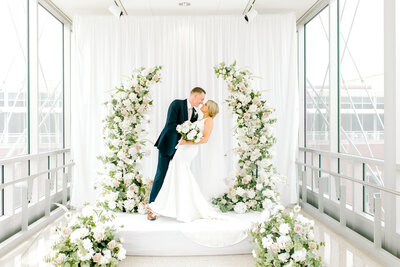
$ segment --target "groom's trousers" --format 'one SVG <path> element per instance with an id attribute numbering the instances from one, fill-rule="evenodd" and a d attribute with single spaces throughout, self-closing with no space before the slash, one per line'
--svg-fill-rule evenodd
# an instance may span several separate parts
<path id="1" fill-rule="evenodd" d="M 173 156 L 163 155 L 159 150 L 158 162 L 157 169 L 152 188 L 150 196 L 149 203 L 154 202 L 163 184 L 169 164 Z"/>

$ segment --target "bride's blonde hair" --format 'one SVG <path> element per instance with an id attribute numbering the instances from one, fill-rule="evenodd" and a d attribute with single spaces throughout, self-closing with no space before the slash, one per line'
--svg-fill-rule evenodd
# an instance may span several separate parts
<path id="1" fill-rule="evenodd" d="M 212 100 L 208 100 L 207 103 L 207 112 L 210 117 L 214 118 L 219 112 L 219 108 L 218 104 L 214 101 Z"/>

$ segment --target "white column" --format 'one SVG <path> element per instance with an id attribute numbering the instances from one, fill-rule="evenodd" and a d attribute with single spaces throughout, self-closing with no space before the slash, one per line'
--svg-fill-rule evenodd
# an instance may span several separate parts
<path id="1" fill-rule="evenodd" d="M 339 112 L 338 101 L 338 32 L 337 25 L 338 21 L 337 10 L 337 0 L 330 1 L 329 10 L 329 34 L 330 38 L 329 43 L 329 61 L 330 65 L 329 74 L 329 85 L 330 89 L 329 100 L 329 119 L 330 125 L 329 129 L 330 143 L 330 151 L 335 153 L 339 151 L 338 140 L 339 136 L 338 129 L 338 122 L 339 124 L 338 116 Z M 341 187 L 337 188 L 336 178 L 330 176 L 330 190 L 329 194 L 332 199 L 337 199 L 337 193 L 340 188 Z M 333 173 L 338 171 L 338 159 L 333 157 L 330 161 L 330 169 Z"/>
<path id="2" fill-rule="evenodd" d="M 396 120 L 397 113 L 396 100 L 398 98 L 399 84 L 397 81 L 400 78 L 395 76 L 397 72 L 396 63 L 397 53 L 396 48 L 396 4 L 397 0 L 385 0 L 384 5 L 384 86 L 384 112 L 385 116 L 384 125 L 385 129 L 384 148 L 384 176 L 385 174 L 384 182 L 386 187 L 393 189 L 395 189 L 396 183 L 396 148 L 398 145 L 396 141 Z M 384 193 L 385 227 L 385 243 L 389 251 L 394 251 L 397 249 L 393 237 L 396 227 L 396 215 L 395 198 L 392 194 Z"/>
<path id="3" fill-rule="evenodd" d="M 39 117 L 39 96 L 38 65 L 38 6 L 37 1 L 29 1 L 29 122 L 30 122 L 29 126 L 30 144 L 29 143 L 30 154 L 37 154 L 39 145 L 39 131 L 38 127 Z M 38 200 L 38 190 L 37 188 L 38 182 L 34 183 L 30 182 L 28 188 L 28 195 L 32 194 L 33 200 Z M 38 161 L 31 161 L 30 166 L 30 173 L 36 173 L 38 169 Z"/>
<path id="4" fill-rule="evenodd" d="M 305 35 L 304 25 L 301 25 L 297 28 L 298 32 L 298 73 L 299 107 L 299 135 L 298 133 L 299 138 L 298 140 L 299 146 L 304 147 L 305 145 L 305 122 L 304 118 L 305 114 L 305 101 L 304 94 L 305 90 L 304 85 L 305 80 L 304 79 L 304 74 L 305 68 L 304 70 L 305 57 L 304 59 L 305 53 L 304 54 L 305 45 L 304 47 L 305 42 L 304 33 Z M 299 158 L 303 158 L 301 155 Z"/>

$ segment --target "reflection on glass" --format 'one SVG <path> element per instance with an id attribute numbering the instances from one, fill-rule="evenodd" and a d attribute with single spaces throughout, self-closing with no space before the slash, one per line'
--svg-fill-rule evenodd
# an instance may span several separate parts
<path id="1" fill-rule="evenodd" d="M 17 0 L 4 0 L 0 2 L 0 35 L 2 38 L 0 44 L 0 143 L 0 159 L 25 154 L 28 152 L 28 133 L 27 118 L 28 114 L 27 93 L 27 8 L 27 1 Z"/>
<path id="2" fill-rule="evenodd" d="M 39 152 L 47 151 L 62 148 L 63 146 L 63 36 L 63 24 L 54 17 L 46 10 L 39 5 L 38 15 L 39 45 L 39 134 Z"/>
<path id="3" fill-rule="evenodd" d="M 383 39 L 383 1 L 379 0 L 362 1 L 354 0 L 340 1 L 340 31 L 339 35 L 340 45 L 340 119 L 341 123 L 340 148 L 341 152 L 376 158 L 384 158 L 384 98 Z"/>
<path id="4" fill-rule="evenodd" d="M 306 48 L 305 56 L 306 66 L 306 97 L 306 146 L 327 150 L 329 150 L 329 63 L 329 9 L 327 7 L 314 18 L 306 24 L 305 46 Z"/>

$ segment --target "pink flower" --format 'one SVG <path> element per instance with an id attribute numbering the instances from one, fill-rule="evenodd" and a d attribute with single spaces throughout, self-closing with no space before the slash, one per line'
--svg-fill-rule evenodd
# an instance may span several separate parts
<path id="1" fill-rule="evenodd" d="M 110 250 L 112 250 L 117 247 L 118 247 L 118 245 L 116 241 L 115 240 L 111 240 L 108 244 L 109 245 L 107 245 Z"/>
<path id="2" fill-rule="evenodd" d="M 56 258 L 56 262 L 59 264 L 63 263 L 66 257 L 66 255 L 61 253 L 62 254 L 58 254 L 60 255 Z"/>
<path id="3" fill-rule="evenodd" d="M 315 250 L 317 248 L 317 244 L 314 242 L 309 242 L 309 247 L 311 250 Z"/>
<path id="4" fill-rule="evenodd" d="M 62 234 L 65 236 L 67 236 L 71 234 L 72 230 L 69 228 L 63 228 L 62 230 Z"/>
<path id="5" fill-rule="evenodd" d="M 152 79 L 153 81 L 157 82 L 159 79 L 158 75 L 154 75 Z"/>
<path id="6" fill-rule="evenodd" d="M 142 90 L 142 87 L 139 85 L 138 84 L 135 88 L 136 91 L 139 92 Z"/>
<path id="7" fill-rule="evenodd" d="M 278 244 L 277 243 L 273 243 L 270 247 L 271 251 L 275 253 L 279 253 L 280 252 L 280 248 Z"/>
<path id="8" fill-rule="evenodd" d="M 297 224 L 294 226 L 294 232 L 299 234 L 300 233 L 302 232 L 303 227 L 301 225 Z"/>
<path id="9" fill-rule="evenodd" d="M 93 262 L 98 263 L 101 261 L 102 255 L 100 253 L 96 253 L 92 258 Z"/>

